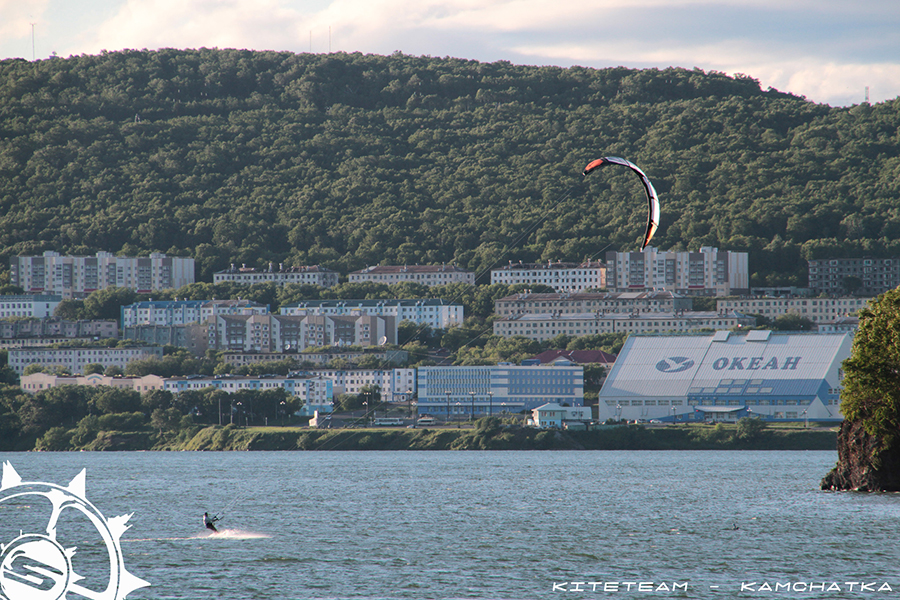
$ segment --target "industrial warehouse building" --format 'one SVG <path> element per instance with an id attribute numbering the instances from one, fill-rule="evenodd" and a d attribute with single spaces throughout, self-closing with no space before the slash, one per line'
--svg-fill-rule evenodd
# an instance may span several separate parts
<path id="1" fill-rule="evenodd" d="M 714 334 L 673 336 L 633 335 L 628 338 L 599 394 L 598 413 L 600 421 L 606 419 L 677 421 L 732 421 L 747 416 L 779 421 L 838 421 L 843 419 L 839 409 L 841 363 L 850 356 L 852 333 L 811 334 L 783 333 L 756 330 L 740 334 L 720 330 Z"/>

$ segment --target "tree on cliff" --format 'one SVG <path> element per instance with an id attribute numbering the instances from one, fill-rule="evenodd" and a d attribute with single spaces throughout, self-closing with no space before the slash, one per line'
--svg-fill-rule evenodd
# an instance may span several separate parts
<path id="1" fill-rule="evenodd" d="M 885 446 L 889 445 L 900 430 L 900 288 L 885 293 L 869 303 L 867 308 L 860 312 L 860 326 L 855 336 L 850 358 L 843 363 L 844 375 L 841 409 L 847 421 L 861 423 L 869 434 L 880 438 Z"/>

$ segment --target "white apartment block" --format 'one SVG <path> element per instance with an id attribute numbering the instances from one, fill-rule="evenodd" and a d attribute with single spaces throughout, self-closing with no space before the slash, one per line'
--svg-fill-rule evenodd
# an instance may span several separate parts
<path id="1" fill-rule="evenodd" d="M 23 374 L 25 369 L 28 365 L 35 364 L 46 366 L 60 366 L 75 374 L 82 374 L 85 365 L 92 364 L 99 364 L 106 368 L 114 365 L 124 370 L 131 361 L 150 359 L 161 359 L 163 355 L 163 349 L 159 346 L 108 347 L 75 347 L 57 348 L 27 347 L 8 350 L 8 364 L 19 375 Z"/>
<path id="2" fill-rule="evenodd" d="M 817 324 L 828 323 L 848 317 L 855 317 L 858 311 L 866 307 L 871 298 L 846 297 L 826 298 L 785 298 L 760 297 L 756 298 L 730 298 L 717 301 L 717 310 L 722 311 L 735 311 L 745 314 L 760 315 L 773 319 L 789 314 L 793 314 L 807 318 Z"/>
<path id="3" fill-rule="evenodd" d="M 665 290 L 687 295 L 719 296 L 744 295 L 749 293 L 748 253 L 744 252 L 721 251 L 712 247 L 701 247 L 699 252 L 662 252 L 649 246 L 641 252 L 608 252 L 606 256 L 607 274 L 607 287 L 611 290 L 621 291 L 636 290 Z"/>
<path id="4" fill-rule="evenodd" d="M 291 374 L 286 376 L 273 375 L 257 376 L 246 376 L 228 375 L 210 376 L 192 375 L 184 377 L 171 377 L 163 379 L 163 388 L 176 394 L 188 390 L 198 391 L 210 387 L 231 394 L 244 390 L 261 391 L 281 388 L 291 395 L 303 401 L 303 405 L 297 415 L 312 416 L 314 412 L 327 413 L 333 412 L 333 382 L 326 378 L 304 374 Z"/>
<path id="5" fill-rule="evenodd" d="M 349 369 L 345 370 L 325 369 L 311 369 L 303 371 L 312 375 L 325 378 L 334 382 L 334 394 L 346 394 L 355 395 L 361 393 L 364 387 L 378 386 L 381 396 L 381 402 L 407 402 L 415 392 L 416 386 L 416 368 L 398 368 L 396 369 Z"/>
<path id="6" fill-rule="evenodd" d="M 156 389 L 164 389 L 164 378 L 156 375 L 149 375 L 142 377 L 112 377 L 96 373 L 84 376 L 60 376 L 43 373 L 35 373 L 30 375 L 20 377 L 20 387 L 27 393 L 37 393 L 43 390 L 64 385 L 78 385 L 95 387 L 104 386 L 133 390 L 142 393 Z"/>
<path id="7" fill-rule="evenodd" d="M 318 265 L 311 266 L 285 267 L 280 263 L 276 271 L 271 263 L 267 269 L 259 269 L 242 265 L 239 269 L 233 264 L 227 269 L 214 274 L 214 283 L 231 282 L 250 285 L 254 284 L 271 282 L 279 286 L 291 283 L 316 285 L 323 287 L 332 287 L 337 285 L 339 281 L 339 273 Z"/>
<path id="8" fill-rule="evenodd" d="M 350 273 L 348 278 L 350 283 L 359 282 L 372 282 L 390 285 L 403 282 L 419 283 L 428 287 L 456 283 L 475 284 L 475 276 L 473 272 L 451 265 L 405 265 L 403 266 L 371 266 L 361 270 Z"/>
<path id="9" fill-rule="evenodd" d="M 118 257 L 108 252 L 99 252 L 94 256 L 61 256 L 58 252 L 47 251 L 41 256 L 19 256 L 10 258 L 11 283 L 22 288 L 27 292 L 59 295 L 65 298 L 83 298 L 97 290 L 113 287 L 122 287 L 145 293 L 159 290 L 177 288 L 194 283 L 195 279 L 194 259 L 169 257 L 162 253 L 151 253 L 149 257 Z"/>
<path id="10" fill-rule="evenodd" d="M 495 314 L 502 317 L 520 314 L 579 314 L 591 312 L 612 313 L 649 313 L 670 313 L 691 310 L 693 305 L 692 298 L 666 291 L 642 291 L 640 292 L 619 292 L 597 293 L 587 292 L 568 294 L 535 293 L 525 292 L 511 295 L 495 301 Z"/>
<path id="11" fill-rule="evenodd" d="M 581 263 L 550 261 L 546 263 L 515 263 L 511 261 L 508 265 L 491 271 L 491 283 L 511 285 L 520 284 L 541 284 L 549 286 L 558 292 L 566 292 L 575 293 L 593 289 L 606 288 L 607 266 L 600 261 L 589 261 Z"/>
<path id="12" fill-rule="evenodd" d="M 281 308 L 281 315 L 298 316 L 314 315 L 343 316 L 357 316 L 361 315 L 393 317 L 398 324 L 405 320 L 418 324 L 424 324 L 436 329 L 446 329 L 454 325 L 462 325 L 464 318 L 464 309 L 462 305 L 448 303 L 440 299 L 394 299 L 390 300 L 309 300 L 287 305 Z"/>
<path id="13" fill-rule="evenodd" d="M 0 318 L 17 317 L 24 317 L 45 318 L 52 317 L 57 307 L 62 300 L 62 296 L 56 295 L 30 294 L 24 295 L 6 295 L 0 296 Z"/>
<path id="14" fill-rule="evenodd" d="M 522 336 L 538 341 L 545 341 L 562 334 L 575 337 L 587 335 L 614 333 L 657 333 L 674 332 L 681 333 L 705 330 L 719 330 L 737 327 L 753 327 L 757 323 L 755 318 L 732 312 L 695 311 L 679 313 L 589 313 L 564 315 L 544 314 L 524 314 L 507 317 L 495 321 L 493 325 L 493 334 L 504 337 Z"/>
<path id="15" fill-rule="evenodd" d="M 237 351 L 284 352 L 288 350 L 301 351 L 309 347 L 330 346 L 373 346 L 385 343 L 395 344 L 397 339 L 397 327 L 393 317 L 353 316 L 290 316 L 266 314 L 262 315 L 220 315 L 208 318 L 206 325 L 209 349 Z"/>
<path id="16" fill-rule="evenodd" d="M 120 318 L 123 328 L 141 325 L 154 325 L 161 326 L 184 325 L 205 322 L 210 316 L 227 315 L 246 315 L 269 314 L 268 306 L 247 300 L 189 300 L 155 301 L 150 300 L 121 307 Z"/>

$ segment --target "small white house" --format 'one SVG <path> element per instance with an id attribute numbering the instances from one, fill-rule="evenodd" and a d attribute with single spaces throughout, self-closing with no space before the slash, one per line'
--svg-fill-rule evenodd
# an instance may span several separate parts
<path id="1" fill-rule="evenodd" d="M 532 410 L 532 416 L 528 424 L 540 428 L 562 428 L 566 422 L 587 422 L 591 420 L 591 407 L 574 406 L 570 407 L 552 403 L 548 403 L 536 408 Z"/>

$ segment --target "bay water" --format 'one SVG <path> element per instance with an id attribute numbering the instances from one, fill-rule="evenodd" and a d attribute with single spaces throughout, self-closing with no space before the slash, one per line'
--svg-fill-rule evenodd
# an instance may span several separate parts
<path id="1" fill-rule="evenodd" d="M 9 461 L 23 480 L 64 485 L 86 468 L 86 497 L 107 518 L 133 513 L 121 542 L 126 570 L 152 584 L 128 595 L 136 599 L 394 599 L 745 598 L 900 598 L 899 495 L 822 492 L 818 482 L 836 462 L 835 452 L 512 452 L 364 452 L 0 453 L 0 461 Z M 0 500 L 0 532 L 21 531 L 20 512 Z M 204 512 L 221 515 L 221 535 L 206 537 L 200 520 Z M 103 541 L 78 540 L 81 571 L 94 569 L 85 559 Z M 98 553 L 96 570 L 103 570 L 103 553 Z"/>

